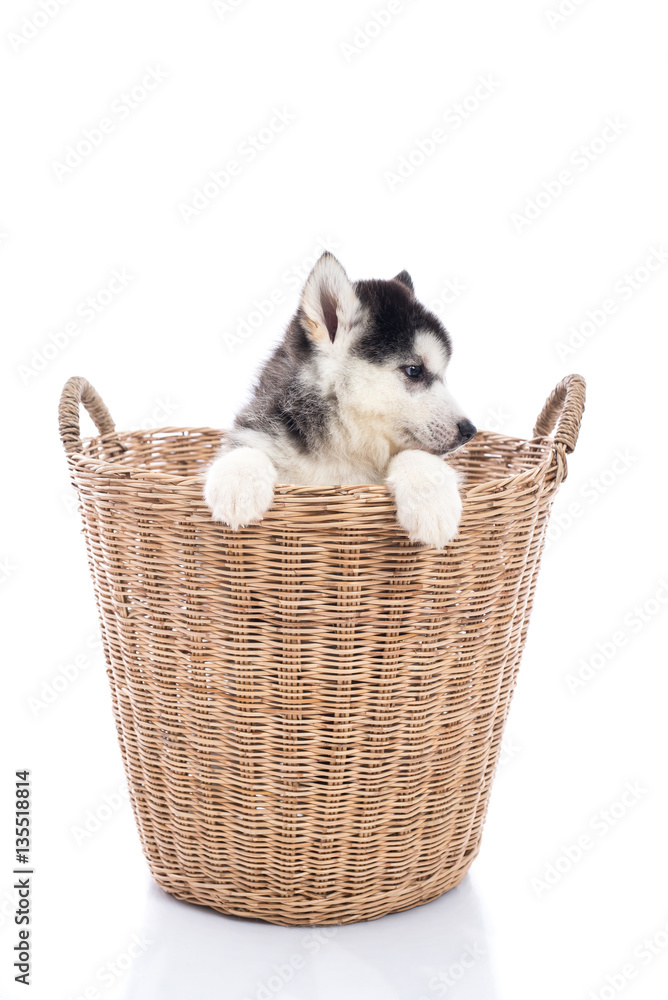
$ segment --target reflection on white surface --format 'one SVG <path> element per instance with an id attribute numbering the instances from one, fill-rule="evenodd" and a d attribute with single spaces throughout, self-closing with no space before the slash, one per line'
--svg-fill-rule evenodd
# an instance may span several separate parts
<path id="1" fill-rule="evenodd" d="M 148 888 L 142 933 L 151 945 L 133 967 L 122 1000 L 328 1000 L 431 1000 L 456 994 L 457 1000 L 497 1000 L 482 909 L 475 890 L 468 875 L 461 884 L 432 903 L 373 921 L 336 927 L 280 927 L 259 921 L 225 916 L 208 908 L 178 901 L 152 883 Z"/>

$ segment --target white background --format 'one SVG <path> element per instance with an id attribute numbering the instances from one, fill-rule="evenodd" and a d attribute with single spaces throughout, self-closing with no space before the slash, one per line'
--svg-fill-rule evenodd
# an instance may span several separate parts
<path id="1" fill-rule="evenodd" d="M 147 0 L 71 0 L 46 18 L 34 0 L 5 0 L 2 7 L 0 274 L 3 286 L 1 609 L 4 617 L 2 823 L 0 838 L 0 990 L 2 997 L 194 1000 L 339 1000 L 415 1000 L 445 996 L 465 1000 L 659 998 L 668 979 L 665 702 L 668 555 L 665 540 L 666 196 L 665 97 L 668 72 L 665 12 L 649 0 L 564 0 L 562 19 L 548 15 L 559 3 L 404 1 L 385 27 L 357 32 L 384 3 L 237 0 L 235 5 Z M 450 386 L 475 424 L 527 437 L 545 397 L 564 374 L 579 370 L 588 380 L 587 409 L 577 450 L 556 504 L 527 644 L 479 858 L 460 887 L 430 905 L 313 940 L 304 931 L 233 919 L 173 900 L 150 882 L 127 801 L 115 796 L 123 781 L 80 526 L 55 425 L 59 393 L 70 374 L 86 375 L 103 395 L 121 429 L 169 424 L 226 426 L 296 304 L 299 284 L 320 240 L 328 241 L 353 279 L 411 271 L 418 295 L 441 314 L 455 341 Z M 33 987 L 13 985 L 12 786 L 15 769 L 32 768 L 34 806 Z M 196 190 L 233 158 L 243 167 L 186 222 Z M 400 183 L 387 176 L 438 127 L 445 139 Z M 242 144 L 272 122 L 275 108 L 295 117 L 250 161 Z M 112 131 L 68 170 L 57 166 L 105 117 Z M 283 300 L 231 350 L 230 335 L 272 294 Z M 162 80 L 130 110 L 124 100 L 151 70 Z M 305 966 L 285 986 L 271 978 L 296 953 Z M 129 277 L 108 305 L 104 291 L 115 268 Z M 567 682 L 594 656 L 589 679 L 573 691 Z M 584 835 L 590 846 L 576 863 L 563 856 Z M 553 885 L 540 888 L 552 864 L 562 868 Z M 468 947 L 478 957 L 470 970 L 458 963 Z M 104 308 L 88 323 L 87 297 Z M 134 934 L 145 950 L 126 960 Z M 627 782 L 638 789 L 620 806 Z"/>

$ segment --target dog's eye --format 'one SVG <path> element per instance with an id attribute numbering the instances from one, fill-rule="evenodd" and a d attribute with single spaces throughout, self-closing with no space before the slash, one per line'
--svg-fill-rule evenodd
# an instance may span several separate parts
<path id="1" fill-rule="evenodd" d="M 417 379 L 421 377 L 423 373 L 423 365 L 410 365 L 403 369 L 405 373 L 409 378 L 413 379 Z"/>

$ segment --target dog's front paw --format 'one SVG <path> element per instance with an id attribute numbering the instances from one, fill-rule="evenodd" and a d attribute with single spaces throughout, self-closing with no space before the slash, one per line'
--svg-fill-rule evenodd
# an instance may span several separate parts
<path id="1" fill-rule="evenodd" d="M 204 491 L 204 498 L 212 513 L 213 519 L 228 525 L 234 530 L 261 520 L 273 502 L 273 493 L 277 478 L 277 472 L 272 462 L 264 452 L 256 448 L 240 447 L 223 454 L 215 461 L 208 471 Z"/>
<path id="2" fill-rule="evenodd" d="M 406 450 L 394 456 L 389 465 L 386 483 L 394 496 L 397 508 L 397 520 L 412 542 L 442 548 L 456 537 L 461 516 L 462 506 L 456 473 L 441 459 L 434 455 L 418 450 Z"/>

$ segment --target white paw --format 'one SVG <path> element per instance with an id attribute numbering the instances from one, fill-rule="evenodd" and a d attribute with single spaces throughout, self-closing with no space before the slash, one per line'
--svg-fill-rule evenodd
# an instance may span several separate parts
<path id="1" fill-rule="evenodd" d="M 393 457 L 389 464 L 386 484 L 394 496 L 397 508 L 397 520 L 412 542 L 442 548 L 456 537 L 461 516 L 462 505 L 456 472 L 439 457 L 419 450 L 406 450 Z"/>
<path id="2" fill-rule="evenodd" d="M 221 455 L 208 470 L 204 491 L 204 499 L 211 510 L 214 519 L 230 526 L 233 530 L 260 521 L 273 502 L 273 493 L 277 478 L 277 471 L 268 456 L 257 448 L 239 447 Z"/>

